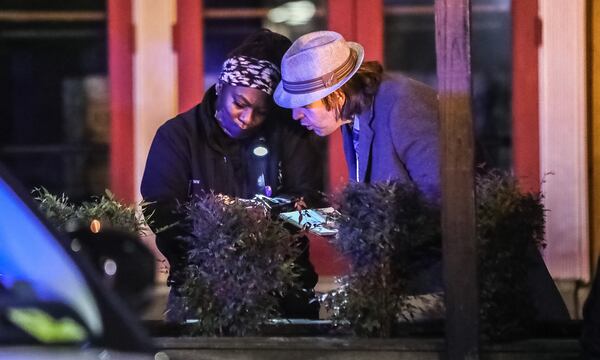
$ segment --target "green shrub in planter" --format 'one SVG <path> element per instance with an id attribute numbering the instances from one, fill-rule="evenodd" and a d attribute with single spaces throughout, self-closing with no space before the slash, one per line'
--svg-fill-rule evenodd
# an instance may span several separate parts
<path id="1" fill-rule="evenodd" d="M 55 196 L 44 188 L 34 189 L 34 198 L 38 201 L 41 211 L 58 230 L 69 235 L 72 239 L 71 249 L 89 260 L 106 286 L 113 289 L 133 310 L 141 313 L 152 300 L 155 271 L 155 259 L 153 253 L 138 239 L 145 229 L 146 223 L 136 210 L 136 205 L 126 206 L 117 201 L 108 189 L 104 195 L 76 205 L 70 202 L 66 195 Z M 115 272 L 107 273 L 105 269 L 109 261 L 113 263 Z M 142 202 L 141 207 L 147 205 Z"/>
<path id="2" fill-rule="evenodd" d="M 410 284 L 414 277 L 433 261 L 439 260 L 441 246 L 440 242 L 439 211 L 425 199 L 415 187 L 394 182 L 376 184 L 352 183 L 343 192 L 340 204 L 339 232 L 333 240 L 334 245 L 350 260 L 352 267 L 350 274 L 338 280 L 340 288 L 324 297 L 324 304 L 334 313 L 334 321 L 348 320 L 357 335 L 390 337 L 393 323 L 410 318 L 414 309 L 407 300 L 407 296 L 411 294 Z"/>
<path id="3" fill-rule="evenodd" d="M 76 218 L 76 207 L 70 202 L 68 198 L 64 193 L 59 196 L 52 194 L 46 189 L 42 187 L 43 188 L 37 188 L 33 190 L 34 199 L 39 202 L 39 209 L 52 224 L 60 231 L 66 231 L 67 224 L 72 220 Z"/>
<path id="4" fill-rule="evenodd" d="M 407 284 L 422 268 L 419 259 L 431 258 L 439 248 L 440 220 L 438 210 L 422 198 L 417 189 L 410 185 L 394 183 L 366 184 L 349 184 L 342 195 L 340 229 L 337 237 L 333 239 L 334 245 L 349 258 L 352 264 L 352 274 L 337 280 L 341 287 L 324 297 L 324 304 L 333 312 L 335 321 L 348 320 L 358 335 L 377 336 L 389 336 L 392 324 L 413 311 L 407 303 Z M 476 220 L 477 224 L 481 330 L 483 337 L 492 340 L 507 340 L 525 335 L 531 328 L 537 314 L 532 302 L 527 280 L 534 258 L 534 252 L 543 246 L 545 211 L 540 193 L 524 193 L 520 191 L 517 182 L 512 176 L 497 171 L 476 178 Z"/>
<path id="5" fill-rule="evenodd" d="M 207 193 L 184 205 L 183 212 L 188 215 L 186 221 L 191 227 L 191 235 L 184 238 L 189 247 L 185 281 L 180 289 L 183 299 L 183 312 L 198 320 L 191 328 L 194 335 L 233 335 L 240 336 L 257 333 L 261 324 L 278 315 L 278 301 L 280 293 L 295 285 L 297 274 L 293 261 L 300 251 L 294 244 L 295 239 L 280 221 L 272 219 L 261 207 L 249 207 L 245 204 L 223 196 Z M 179 313 L 182 309 L 171 309 Z"/>
<path id="6" fill-rule="evenodd" d="M 479 244 L 479 259 L 478 264 L 479 274 L 481 330 L 483 335 L 492 340 L 507 340 L 526 335 L 535 322 L 536 310 L 531 302 L 527 280 L 529 270 L 533 261 L 533 252 L 544 246 L 545 211 L 540 193 L 522 193 L 514 177 L 498 172 L 493 172 L 485 176 L 478 177 L 476 183 L 477 208 L 476 206 L 477 233 Z"/>
<path id="7" fill-rule="evenodd" d="M 93 220 L 98 220 L 101 227 L 108 227 L 137 235 L 142 234 L 147 225 L 143 217 L 140 216 L 135 205 L 124 205 L 115 199 L 115 195 L 106 189 L 104 195 L 94 198 L 90 201 L 83 202 L 78 205 L 71 203 L 65 194 L 58 196 L 51 193 L 43 187 L 34 189 L 33 193 L 34 199 L 38 201 L 42 212 L 56 228 L 62 231 L 71 231 L 80 226 L 90 226 Z M 140 208 L 146 207 L 146 203 L 140 203 Z"/>

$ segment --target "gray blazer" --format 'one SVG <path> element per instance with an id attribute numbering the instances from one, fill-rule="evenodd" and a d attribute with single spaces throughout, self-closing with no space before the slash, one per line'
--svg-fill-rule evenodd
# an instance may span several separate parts
<path id="1" fill-rule="evenodd" d="M 436 91 L 424 84 L 404 76 L 392 78 L 385 75 L 371 107 L 359 115 L 360 122 L 359 161 L 358 182 L 375 182 L 389 180 L 411 181 L 432 200 L 438 201 L 440 197 L 440 181 L 439 166 L 440 162 L 439 145 L 439 127 L 437 110 L 438 104 Z M 342 128 L 344 143 L 344 151 L 349 171 L 350 178 L 357 182 L 355 152 L 352 140 L 352 127 L 345 124 Z"/>

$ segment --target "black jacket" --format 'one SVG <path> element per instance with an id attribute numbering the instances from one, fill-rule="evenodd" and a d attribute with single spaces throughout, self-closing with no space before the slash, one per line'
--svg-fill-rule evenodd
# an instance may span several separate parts
<path id="1" fill-rule="evenodd" d="M 221 129 L 214 117 L 216 96 L 214 86 L 206 92 L 200 104 L 168 121 L 159 128 L 152 142 L 141 184 L 141 192 L 145 201 L 153 203 L 147 208 L 146 214 L 152 213 L 151 226 L 154 231 L 177 222 L 180 216 L 177 212 L 178 203 L 186 202 L 191 195 L 207 191 L 245 198 L 251 198 L 262 189 L 261 185 L 271 186 L 274 195 L 303 195 L 310 200 L 316 200 L 323 186 L 323 141 L 292 120 L 289 111 L 276 108 L 257 134 L 250 139 L 238 140 L 229 138 Z M 184 263 L 185 248 L 176 239 L 183 228 L 174 227 L 157 235 L 157 246 L 170 262 L 172 274 L 178 271 Z M 266 158 L 257 158 L 251 150 L 259 139 L 266 143 L 269 153 Z M 260 174 L 264 174 L 264 183 L 258 180 Z M 316 282 L 316 273 L 314 279 L 305 284 Z"/>

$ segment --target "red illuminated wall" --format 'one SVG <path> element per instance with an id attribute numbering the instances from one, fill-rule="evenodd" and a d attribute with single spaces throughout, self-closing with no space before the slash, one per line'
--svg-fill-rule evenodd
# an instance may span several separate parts
<path id="1" fill-rule="evenodd" d="M 346 40 L 358 42 L 365 48 L 365 61 L 374 60 L 383 63 L 383 0 L 366 1 L 362 0 L 329 0 L 327 12 L 328 16 L 328 28 L 343 35 Z M 348 173 L 344 159 L 341 132 L 337 131 L 328 138 L 329 144 L 328 168 L 329 174 L 329 191 L 335 191 L 340 189 L 348 182 Z"/>
<path id="2" fill-rule="evenodd" d="M 512 35 L 513 49 L 513 58 L 512 108 L 513 122 L 512 136 L 513 140 L 513 161 L 515 175 L 520 179 L 522 187 L 527 190 L 539 191 L 540 187 L 539 118 L 538 73 L 538 49 L 541 39 L 541 28 L 538 19 L 538 0 L 512 0 L 512 9 L 513 31 Z"/>
<path id="3" fill-rule="evenodd" d="M 134 42 L 134 29 L 132 23 L 132 0 L 108 0 L 108 45 L 110 89 L 111 134 L 110 163 L 110 188 L 117 198 L 129 203 L 135 201 L 134 176 L 134 138 L 133 95 L 133 64 Z"/>
<path id="4" fill-rule="evenodd" d="M 177 54 L 178 74 L 178 106 L 179 112 L 185 111 L 194 106 L 202 100 L 204 83 L 203 76 L 204 72 L 203 57 L 203 12 L 201 0 L 177 0 L 177 23 L 174 30 L 174 47 Z"/>

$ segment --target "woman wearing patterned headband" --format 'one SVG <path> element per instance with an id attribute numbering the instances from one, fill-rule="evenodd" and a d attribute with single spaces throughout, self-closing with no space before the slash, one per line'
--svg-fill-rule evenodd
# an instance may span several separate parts
<path id="1" fill-rule="evenodd" d="M 159 128 L 152 143 L 141 185 L 141 192 L 145 201 L 151 202 L 147 212 L 152 214 L 153 228 L 158 229 L 179 221 L 175 211 L 178 202 L 184 202 L 192 195 L 210 191 L 236 197 L 251 198 L 256 194 L 304 196 L 309 201 L 316 198 L 323 185 L 323 175 L 321 161 L 322 142 L 291 119 L 291 113 L 274 106 L 272 94 L 280 78 L 279 68 L 282 56 L 292 43 L 285 36 L 262 29 L 248 38 L 228 55 L 217 83 L 206 92 L 200 104 L 168 121 Z M 185 264 L 185 250 L 183 244 L 175 239 L 184 231 L 181 227 L 173 227 L 157 235 L 157 246 L 169 261 L 171 268 L 169 282 L 174 292 L 179 282 L 178 275 Z M 297 263 L 304 269 L 303 286 L 312 290 L 318 278 L 305 251 Z M 318 305 L 309 309 L 287 309 L 287 317 L 315 317 L 318 311 Z M 170 314 L 170 320 L 178 320 L 177 315 Z M 263 152 L 252 152 L 259 147 Z"/>

